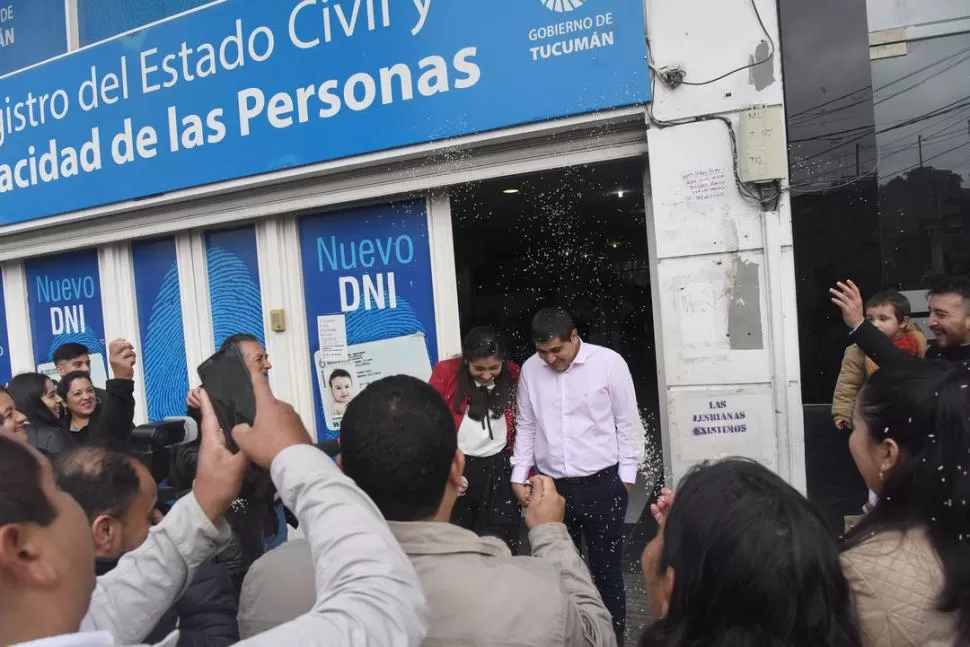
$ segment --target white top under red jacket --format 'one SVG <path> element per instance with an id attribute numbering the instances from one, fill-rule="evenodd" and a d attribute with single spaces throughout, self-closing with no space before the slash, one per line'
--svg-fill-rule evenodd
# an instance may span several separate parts
<path id="1" fill-rule="evenodd" d="M 462 403 L 460 412 L 456 412 L 454 406 L 454 399 L 457 392 L 459 371 L 463 369 L 464 360 L 459 357 L 442 361 L 435 365 L 429 383 L 434 388 L 442 395 L 454 417 L 456 432 L 460 429 L 463 420 L 467 412 L 468 403 L 466 398 Z M 506 448 L 511 452 L 514 447 L 515 435 L 515 405 L 513 400 L 505 409 L 505 419 L 508 431 Z M 507 371 L 513 382 L 517 384 L 520 372 L 519 366 L 512 361 L 504 361 L 502 370 Z"/>

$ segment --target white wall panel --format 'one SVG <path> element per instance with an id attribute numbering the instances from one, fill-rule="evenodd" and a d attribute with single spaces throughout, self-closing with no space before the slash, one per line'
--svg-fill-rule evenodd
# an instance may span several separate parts
<path id="1" fill-rule="evenodd" d="M 702 82 L 710 80 L 732 70 L 766 58 L 771 47 L 761 42 L 766 40 L 750 0 L 649 0 L 647 25 L 653 61 L 657 67 L 680 66 L 687 72 L 686 82 Z M 683 86 L 669 91 L 657 82 L 654 104 L 656 117 L 667 120 L 704 114 L 733 112 L 756 104 L 779 104 L 783 102 L 783 94 L 776 5 L 775 0 L 755 0 L 759 13 L 774 42 L 775 51 L 771 61 L 753 71 L 746 70 L 729 76 L 717 82 L 701 86 Z"/>
<path id="2" fill-rule="evenodd" d="M 661 328 L 663 336 L 665 377 L 668 387 L 676 386 L 768 382 L 771 378 L 767 333 L 767 304 L 765 300 L 765 279 L 762 254 L 746 252 L 739 254 L 712 255 L 662 260 L 659 264 L 655 276 L 661 301 Z M 672 422 L 670 431 L 675 431 L 677 426 Z"/>

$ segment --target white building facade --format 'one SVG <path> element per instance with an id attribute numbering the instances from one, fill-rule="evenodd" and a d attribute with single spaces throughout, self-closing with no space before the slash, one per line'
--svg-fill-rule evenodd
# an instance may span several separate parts
<path id="1" fill-rule="evenodd" d="M 764 462 L 804 492 L 805 466 L 781 61 L 776 3 L 767 0 L 502 0 L 469 4 L 440 0 L 304 0 L 149 3 L 156 11 L 127 16 L 117 5 L 79 0 L 6 0 L 0 3 L 0 73 L 0 242 L 6 327 L 0 377 L 49 367 L 54 347 L 79 340 L 103 361 L 106 340 L 125 336 L 140 352 L 136 395 L 139 420 L 179 414 L 199 364 L 232 332 L 252 332 L 264 340 L 274 366 L 270 379 L 278 396 L 293 403 L 318 438 L 339 434 L 339 416 L 330 409 L 329 377 L 337 368 L 349 371 L 357 388 L 380 375 L 404 372 L 427 378 L 434 361 L 459 353 L 462 331 L 484 320 L 519 333 L 528 310 L 563 296 L 562 285 L 529 297 L 499 294 L 505 266 L 526 295 L 530 279 L 512 257 L 568 257 L 573 242 L 602 224 L 607 250 L 634 249 L 620 263 L 604 251 L 592 260 L 641 291 L 622 298 L 648 314 L 622 352 L 644 375 L 641 399 L 655 403 L 645 425 L 660 442 L 668 480 L 701 460 L 739 454 Z M 590 321 L 617 321 L 594 289 Z M 603 223 L 620 211 L 635 228 L 620 235 Z M 550 194 L 570 195 L 565 211 L 549 210 Z M 470 261 L 478 230 L 494 234 Z"/>

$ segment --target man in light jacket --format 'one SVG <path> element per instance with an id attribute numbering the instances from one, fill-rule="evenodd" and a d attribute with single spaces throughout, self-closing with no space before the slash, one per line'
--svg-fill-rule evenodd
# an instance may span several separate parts
<path id="1" fill-rule="evenodd" d="M 391 530 L 414 564 L 427 595 L 430 620 L 425 646 L 513 644 L 517 645 L 616 646 L 611 620 L 587 569 L 576 550 L 563 522 L 565 503 L 551 479 L 536 476 L 530 484 L 533 490 L 526 518 L 534 557 L 512 557 L 509 548 L 497 538 L 484 537 L 448 523 L 461 486 L 465 458 L 457 447 L 452 412 L 438 393 L 426 383 L 408 376 L 394 376 L 371 384 L 350 403 L 342 421 L 341 459 L 344 470 L 370 496 L 388 520 Z M 286 550 L 269 552 L 254 564 L 247 578 L 240 603 L 240 629 L 242 637 L 304 612 L 312 605 L 307 591 L 310 556 L 306 546 L 296 541 Z"/>
<path id="2" fill-rule="evenodd" d="M 316 601 L 308 613 L 263 635 L 239 644 L 251 647 L 278 645 L 418 645 L 425 634 L 425 603 L 413 568 L 401 551 L 373 503 L 323 455 L 309 444 L 305 428 L 292 408 L 274 398 L 263 375 L 252 372 L 257 405 L 256 424 L 234 428 L 233 435 L 243 452 L 233 455 L 227 449 L 210 404 L 203 396 L 203 438 L 194 490 L 179 501 L 141 547 L 125 555 L 109 574 L 95 581 L 93 552 L 84 512 L 70 496 L 58 489 L 48 459 L 8 433 L 0 437 L 0 644 L 51 647 L 136 644 L 143 639 L 185 589 L 195 573 L 229 538 L 223 515 L 237 493 L 249 459 L 270 471 L 283 499 L 308 530 L 316 588 Z M 169 647 L 177 643 L 177 632 L 158 644 Z"/>

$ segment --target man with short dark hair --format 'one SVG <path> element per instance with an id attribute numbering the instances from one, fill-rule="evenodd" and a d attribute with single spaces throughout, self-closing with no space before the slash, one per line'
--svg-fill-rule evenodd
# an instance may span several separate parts
<path id="1" fill-rule="evenodd" d="M 89 350 L 85 345 L 78 343 L 68 343 L 58 346 L 53 355 L 53 361 L 58 373 L 62 377 L 70 373 L 79 371 L 91 374 L 91 362 Z M 108 349 L 108 355 L 109 365 L 116 379 L 133 380 L 136 355 L 133 345 L 126 340 L 118 338 L 110 342 Z"/>
<path id="2" fill-rule="evenodd" d="M 638 412 L 632 376 L 624 359 L 612 350 L 581 341 L 572 317 L 562 308 L 547 308 L 535 314 L 530 331 L 537 352 L 523 364 L 518 385 L 517 433 L 512 463 L 512 488 L 522 505 L 529 507 L 531 493 L 525 482 L 532 467 L 553 479 L 566 501 L 566 525 L 578 550 L 585 542 L 591 572 L 606 606 L 610 611 L 618 643 L 622 644 L 625 627 L 626 604 L 622 568 L 624 522 L 629 492 L 636 480 L 639 457 L 633 438 Z"/>
<path id="3" fill-rule="evenodd" d="M 939 359 L 966 364 L 970 362 L 970 281 L 963 278 L 950 279 L 939 279 L 928 292 L 929 314 L 927 324 L 935 337 L 926 353 L 926 359 Z M 904 362 L 915 361 L 912 356 L 895 345 L 870 322 L 866 320 L 860 289 L 852 281 L 840 282 L 831 290 L 832 300 L 842 311 L 844 321 L 851 331 L 850 338 L 862 351 L 880 367 L 884 367 Z"/>
<path id="4" fill-rule="evenodd" d="M 369 495 L 387 519 L 392 531 L 416 567 L 428 598 L 430 617 L 428 641 L 434 644 L 482 644 L 486 642 L 525 645 L 613 645 L 607 613 L 563 524 L 564 504 L 550 478 L 538 477 L 531 482 L 535 506 L 526 517 L 534 557 L 514 558 L 503 541 L 478 535 L 449 523 L 464 472 L 464 456 L 457 446 L 453 415 L 437 391 L 421 380 L 404 375 L 386 378 L 370 385 L 350 403 L 342 421 L 341 454 L 343 470 Z"/>
<path id="5" fill-rule="evenodd" d="M 100 448 L 82 448 L 63 455 L 56 467 L 58 485 L 78 501 L 87 515 L 94 541 L 97 575 L 103 575 L 114 569 L 123 555 L 136 549 L 144 543 L 151 527 L 160 522 L 162 516 L 157 509 L 157 487 L 149 470 L 142 463 L 126 455 Z M 160 622 L 148 637 L 149 642 L 161 641 L 178 627 L 180 633 L 178 647 L 216 647 L 232 645 L 239 640 L 236 618 L 238 608 L 228 570 L 222 565 L 211 562 L 201 568 L 184 594 Z"/>
<path id="6" fill-rule="evenodd" d="M 449 522 L 460 489 L 465 458 L 457 446 L 453 414 L 435 389 L 417 378 L 400 375 L 373 382 L 350 402 L 341 424 L 340 458 L 345 473 L 374 501 L 418 572 L 428 601 L 430 624 L 425 645 L 513 645 L 615 646 L 610 618 L 562 522 L 565 505 L 550 478 L 540 476 L 532 480 L 532 503 L 525 516 L 534 557 L 513 557 L 506 543 L 491 537 L 482 537 Z M 253 568 L 240 605 L 241 634 L 266 629 L 269 621 L 279 623 L 305 610 L 310 601 L 306 593 L 311 582 L 307 549 L 297 542 L 288 551 L 267 553 Z M 282 591 L 305 592 L 282 601 L 272 593 Z"/>
<path id="7" fill-rule="evenodd" d="M 63 376 L 69 373 L 79 371 L 91 373 L 91 362 L 88 349 L 85 345 L 78 343 L 66 343 L 57 348 L 53 356 L 53 361 L 57 370 L 59 375 Z"/>
<path id="8" fill-rule="evenodd" d="M 161 518 L 157 508 L 157 486 L 146 466 L 129 456 L 102 448 L 88 447 L 71 451 L 60 458 L 55 467 L 59 487 L 73 496 L 86 512 L 92 532 L 99 573 L 106 572 L 115 565 L 119 556 L 140 546 L 147 537 L 149 531 Z"/>

